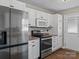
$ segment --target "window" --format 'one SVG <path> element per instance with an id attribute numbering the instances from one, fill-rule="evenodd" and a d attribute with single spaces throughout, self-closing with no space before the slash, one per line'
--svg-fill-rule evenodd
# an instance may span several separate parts
<path id="1" fill-rule="evenodd" d="M 68 33 L 78 33 L 78 19 L 75 17 L 70 17 L 68 20 Z"/>

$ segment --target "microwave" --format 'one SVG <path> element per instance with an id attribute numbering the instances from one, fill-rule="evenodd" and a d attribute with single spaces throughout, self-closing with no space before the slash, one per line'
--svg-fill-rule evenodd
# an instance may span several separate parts
<path id="1" fill-rule="evenodd" d="M 38 18 L 36 21 L 37 28 L 38 27 L 48 27 L 48 21 L 46 19 L 42 19 Z"/>

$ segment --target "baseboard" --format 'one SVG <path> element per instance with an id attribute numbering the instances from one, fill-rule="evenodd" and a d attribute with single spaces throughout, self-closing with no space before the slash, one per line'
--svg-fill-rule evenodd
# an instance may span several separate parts
<path id="1" fill-rule="evenodd" d="M 75 51 L 73 52 L 79 53 L 79 51 L 73 50 L 68 48 L 62 47 L 62 49 L 70 51 Z"/>
<path id="2" fill-rule="evenodd" d="M 55 49 L 51 52 L 53 53 L 60 49 L 63 49 L 60 47 Z"/>
<path id="3" fill-rule="evenodd" d="M 63 49 L 67 47 L 62 47 Z"/>

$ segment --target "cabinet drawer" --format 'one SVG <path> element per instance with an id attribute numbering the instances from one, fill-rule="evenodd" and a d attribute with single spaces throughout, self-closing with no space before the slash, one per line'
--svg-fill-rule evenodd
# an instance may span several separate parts
<path id="1" fill-rule="evenodd" d="M 35 47 L 39 47 L 39 40 L 38 39 L 36 40 L 32 40 L 28 42 L 28 47 L 30 48 Z"/>

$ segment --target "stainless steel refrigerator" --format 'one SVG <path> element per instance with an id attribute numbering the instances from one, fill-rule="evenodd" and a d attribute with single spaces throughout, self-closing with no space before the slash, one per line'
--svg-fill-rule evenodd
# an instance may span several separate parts
<path id="1" fill-rule="evenodd" d="M 29 39 L 29 37 L 28 32 L 29 34 L 28 29 L 29 29 L 28 26 L 28 16 L 27 12 L 21 11 L 22 10 L 17 10 L 12 8 L 1 6 L 0 7 L 0 59 L 28 59 L 28 43 L 27 43 Z"/>

